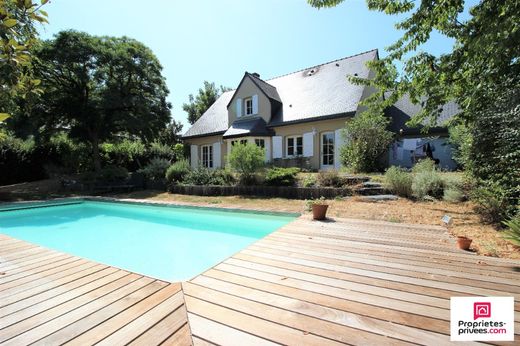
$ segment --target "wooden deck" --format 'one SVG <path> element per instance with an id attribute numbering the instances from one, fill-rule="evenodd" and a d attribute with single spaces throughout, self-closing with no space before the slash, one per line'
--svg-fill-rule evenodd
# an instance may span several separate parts
<path id="1" fill-rule="evenodd" d="M 449 298 L 453 296 L 515 296 L 515 332 L 520 333 L 520 261 L 475 256 L 455 249 L 453 240 L 442 228 L 345 219 L 327 222 L 314 222 L 301 217 L 188 282 L 168 283 L 37 246 L 0 234 L 0 344 L 13 345 L 38 344 L 55 345 L 62 344 L 85 345 L 97 343 L 108 345 L 136 344 L 149 345 L 202 345 L 215 344 L 234 345 L 281 344 L 304 345 L 332 345 L 337 344 L 372 345 L 415 344 L 442 345 L 449 344 Z"/>
<path id="2" fill-rule="evenodd" d="M 47 249 L 5 236 L 0 234 L 0 345 L 26 345 L 30 344 L 45 345 L 87 345 L 97 343 L 108 345 L 132 344 L 137 345 L 188 345 L 192 342 L 180 283 L 168 283 Z"/>
<path id="3" fill-rule="evenodd" d="M 518 270 L 520 262 L 478 256 L 455 249 L 454 241 L 442 228 L 353 220 L 339 220 L 322 223 L 300 218 L 183 285 L 186 305 L 194 343 L 203 345 L 207 342 L 218 344 L 250 345 L 275 343 L 297 345 L 312 344 L 331 345 L 337 344 L 368 345 L 417 344 L 438 345 L 449 345 L 449 298 L 453 296 L 514 296 L 516 301 L 515 309 L 516 333 L 520 333 L 520 280 Z"/>

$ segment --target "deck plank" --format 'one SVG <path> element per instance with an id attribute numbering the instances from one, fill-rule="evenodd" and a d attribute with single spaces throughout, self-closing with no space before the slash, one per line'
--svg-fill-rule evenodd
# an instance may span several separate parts
<path id="1" fill-rule="evenodd" d="M 455 296 L 515 296 L 515 316 L 516 338 L 520 338 L 520 261 L 482 257 L 455 249 L 453 237 L 441 226 L 398 224 L 379 221 L 340 219 L 324 222 L 311 221 L 308 217 L 300 217 L 185 283 L 169 283 L 48 249 L 0 234 L 0 317 L 0 342 L 8 345 L 29 344 L 43 345 L 56 344 L 79 345 L 89 344 L 178 345 L 253 345 L 295 344 L 299 345 L 370 344 L 449 344 L 449 298 Z"/>

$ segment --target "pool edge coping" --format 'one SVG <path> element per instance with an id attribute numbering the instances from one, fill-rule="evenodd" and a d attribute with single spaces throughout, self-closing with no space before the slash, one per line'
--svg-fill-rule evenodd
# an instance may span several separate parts
<path id="1" fill-rule="evenodd" d="M 203 206 L 186 203 L 180 203 L 161 201 L 153 201 L 141 199 L 129 199 L 112 197 L 92 196 L 77 196 L 75 197 L 66 197 L 42 200 L 22 201 L 0 203 L 0 213 L 10 211 L 66 205 L 80 204 L 86 201 L 113 203 L 136 205 L 156 206 L 174 208 L 188 208 L 228 212 L 232 212 L 256 214 L 293 217 L 297 218 L 303 215 L 297 212 L 276 211 L 218 206 Z"/>

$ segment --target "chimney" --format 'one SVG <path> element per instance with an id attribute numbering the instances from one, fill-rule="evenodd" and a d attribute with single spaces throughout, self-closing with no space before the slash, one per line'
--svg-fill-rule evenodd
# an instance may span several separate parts
<path id="1" fill-rule="evenodd" d="M 260 78 L 260 74 L 259 74 L 255 72 L 251 74 L 253 75 L 253 76 L 257 78 Z"/>

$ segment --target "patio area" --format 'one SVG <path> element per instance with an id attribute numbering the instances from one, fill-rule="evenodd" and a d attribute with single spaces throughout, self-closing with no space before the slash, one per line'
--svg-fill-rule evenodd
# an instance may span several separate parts
<path id="1" fill-rule="evenodd" d="M 478 256 L 455 249 L 453 238 L 442 227 L 400 224 L 380 221 L 337 219 L 325 222 L 315 222 L 303 216 L 189 281 L 181 283 L 168 283 L 63 254 L 0 235 L 0 290 L 0 344 L 91 344 L 97 342 L 105 344 L 227 344 L 244 345 L 267 344 L 353 344 L 357 345 L 422 344 L 436 345 L 449 344 L 449 298 L 453 296 L 514 296 L 516 301 L 520 296 L 519 261 Z M 518 301 L 515 305 L 515 331 L 519 334 L 520 306 Z"/>

